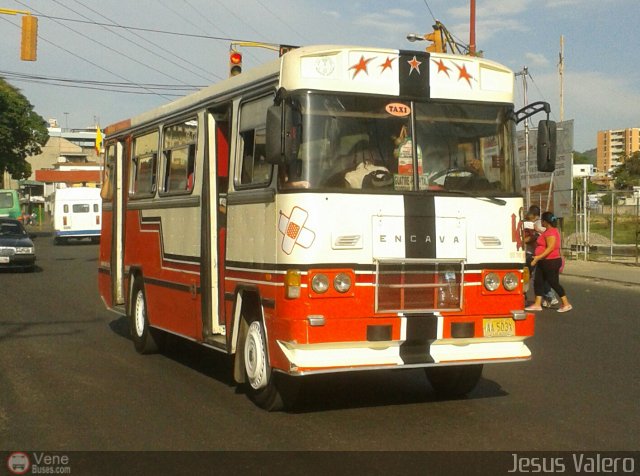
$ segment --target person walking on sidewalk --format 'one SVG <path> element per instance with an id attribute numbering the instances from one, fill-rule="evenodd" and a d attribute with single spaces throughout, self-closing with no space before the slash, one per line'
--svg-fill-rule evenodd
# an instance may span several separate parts
<path id="1" fill-rule="evenodd" d="M 534 287 L 535 295 L 535 302 L 524 309 L 528 311 L 542 311 L 542 299 L 544 292 L 544 281 L 548 282 L 552 289 L 557 293 L 561 300 L 562 306 L 556 311 L 561 312 L 567 312 L 571 310 L 573 306 L 569 302 L 563 287 L 560 285 L 559 276 L 562 265 L 562 258 L 560 254 L 561 242 L 560 232 L 557 228 L 557 219 L 552 212 L 548 211 L 542 214 L 541 219 L 541 224 L 545 227 L 545 231 L 538 236 L 536 243 L 536 247 L 531 265 L 535 267 Z"/>

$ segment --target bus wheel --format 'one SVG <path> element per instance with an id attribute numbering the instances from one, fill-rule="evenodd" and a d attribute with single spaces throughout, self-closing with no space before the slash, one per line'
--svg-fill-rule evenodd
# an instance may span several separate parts
<path id="1" fill-rule="evenodd" d="M 129 317 L 131 333 L 135 348 L 139 353 L 144 354 L 154 353 L 158 351 L 158 346 L 153 331 L 150 327 L 147 315 L 146 299 L 143 284 L 141 278 L 136 278 L 132 288 L 131 300 Z"/>
<path id="2" fill-rule="evenodd" d="M 438 398 L 455 398 L 464 396 L 473 390 L 476 386 L 482 374 L 483 365 L 465 365 L 461 366 L 453 366 L 431 367 L 425 368 L 426 375 Z"/>
<path id="3" fill-rule="evenodd" d="M 256 405 L 268 411 L 278 411 L 293 406 L 297 398 L 300 387 L 299 379 L 272 371 L 268 361 L 265 334 L 263 326 L 260 320 L 255 320 L 249 325 L 244 343 L 243 355 L 244 369 L 249 397 Z"/>
<path id="4" fill-rule="evenodd" d="M 284 406 L 283 401 L 275 382 L 275 376 L 271 371 L 267 357 L 266 342 L 265 335 L 262 324 L 259 320 L 254 320 L 248 327 L 247 334 L 244 343 L 243 358 L 248 392 L 249 396 L 254 403 L 260 407 L 269 411 L 274 411 L 281 410 Z"/>

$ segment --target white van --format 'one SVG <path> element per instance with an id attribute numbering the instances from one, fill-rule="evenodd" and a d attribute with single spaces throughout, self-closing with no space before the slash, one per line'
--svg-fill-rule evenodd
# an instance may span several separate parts
<path id="1" fill-rule="evenodd" d="M 59 244 L 71 238 L 90 238 L 94 243 L 99 241 L 101 230 L 101 224 L 102 202 L 99 188 L 83 187 L 73 187 L 55 190 L 53 209 L 54 241 Z"/>

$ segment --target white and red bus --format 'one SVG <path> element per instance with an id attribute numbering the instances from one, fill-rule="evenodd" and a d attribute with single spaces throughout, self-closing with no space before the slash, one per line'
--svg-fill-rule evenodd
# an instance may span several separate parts
<path id="1" fill-rule="evenodd" d="M 318 373 L 423 367 L 437 395 L 451 396 L 469 393 L 480 379 L 483 364 L 529 360 L 532 355 L 525 341 L 534 334 L 534 315 L 524 312 L 525 257 L 522 240 L 523 201 L 514 146 L 515 122 L 549 106 L 513 110 L 514 73 L 503 66 L 483 58 L 363 47 L 319 46 L 294 49 L 273 62 L 107 128 L 99 282 L 100 293 L 107 307 L 128 314 L 135 348 L 144 354 L 155 350 L 169 332 L 233 356 L 234 376 L 258 405 L 270 410 L 278 408 L 303 376 Z M 540 121 L 541 156 L 537 159 L 542 169 L 554 168 L 553 121 Z"/>

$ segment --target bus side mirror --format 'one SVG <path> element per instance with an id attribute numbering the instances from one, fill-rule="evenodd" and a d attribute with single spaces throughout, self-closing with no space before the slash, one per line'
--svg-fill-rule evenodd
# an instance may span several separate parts
<path id="1" fill-rule="evenodd" d="M 282 164 L 290 162 L 297 159 L 300 145 L 301 125 L 301 116 L 299 111 L 287 104 L 284 107 L 277 105 L 269 107 L 267 114 L 267 162 L 274 164 Z"/>
<path id="2" fill-rule="evenodd" d="M 537 163 L 538 171 L 543 172 L 552 172 L 555 170 L 556 156 L 556 147 L 557 143 L 556 132 L 556 122 L 548 120 L 541 120 L 538 125 L 537 138 L 538 138 L 537 147 Z"/>

